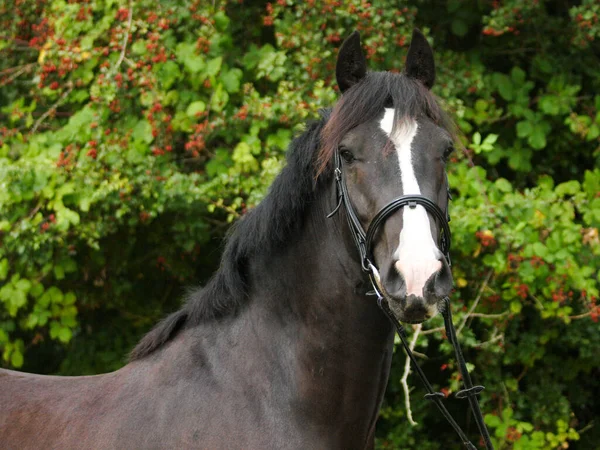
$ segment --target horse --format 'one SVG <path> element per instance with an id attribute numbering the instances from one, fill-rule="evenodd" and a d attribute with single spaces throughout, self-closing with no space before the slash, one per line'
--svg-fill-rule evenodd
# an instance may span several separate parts
<path id="1" fill-rule="evenodd" d="M 389 376 L 394 342 L 394 327 L 373 299 L 362 250 L 357 251 L 355 231 L 340 205 L 340 182 L 358 223 L 365 230 L 384 206 L 400 196 L 419 196 L 443 212 L 449 207 L 446 164 L 454 143 L 452 124 L 431 91 L 435 78 L 434 53 L 423 35 L 415 29 L 403 72 L 369 72 L 357 31 L 343 42 L 336 61 L 336 79 L 342 95 L 332 109 L 322 111 L 291 143 L 287 153 L 287 162 L 263 201 L 234 225 L 223 250 L 220 267 L 204 287 L 191 291 L 183 307 L 158 323 L 132 350 L 127 366 L 109 374 L 75 377 L 42 376 L 0 369 L 0 446 L 4 449 L 107 449 L 158 448 L 251 449 L 374 449 L 375 426 Z M 419 201 L 390 213 L 371 235 L 370 265 L 377 267 L 377 285 L 396 320 L 419 324 L 437 314 L 453 286 L 451 271 L 440 242 L 443 233 L 439 218 Z"/>

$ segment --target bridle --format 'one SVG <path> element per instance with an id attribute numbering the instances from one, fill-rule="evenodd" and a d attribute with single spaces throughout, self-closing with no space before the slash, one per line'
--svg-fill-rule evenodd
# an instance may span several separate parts
<path id="1" fill-rule="evenodd" d="M 442 401 L 445 396 L 442 392 L 435 392 L 415 358 L 408 344 L 405 330 L 390 309 L 373 256 L 373 243 L 378 230 L 392 214 L 406 206 L 413 208 L 420 205 L 435 218 L 440 228 L 440 248 L 449 266 L 451 262 L 449 253 L 451 244 L 450 219 L 447 206 L 445 212 L 433 201 L 422 195 L 404 195 L 393 200 L 383 207 L 375 216 L 365 232 L 358 218 L 349 196 L 340 153 L 336 150 L 334 172 L 336 187 L 337 205 L 327 217 L 329 218 L 335 215 L 343 204 L 345 208 L 348 224 L 355 244 L 359 252 L 362 270 L 369 275 L 373 290 L 367 295 L 375 295 L 379 306 L 395 327 L 406 352 L 428 392 L 424 397 L 434 402 L 440 411 L 458 434 L 467 449 L 477 450 L 460 427 L 449 413 Z M 442 314 L 444 318 L 446 334 L 454 349 L 463 383 L 464 389 L 456 393 L 457 398 L 467 398 L 487 450 L 494 449 L 476 396 L 485 388 L 479 385 L 473 386 L 453 325 L 449 297 L 444 297 Z M 451 198 L 448 182 L 447 184 L 448 205 Z"/>

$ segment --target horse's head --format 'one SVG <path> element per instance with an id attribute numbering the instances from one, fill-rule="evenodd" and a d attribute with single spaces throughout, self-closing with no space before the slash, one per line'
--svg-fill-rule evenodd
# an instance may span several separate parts
<path id="1" fill-rule="evenodd" d="M 336 70 L 337 81 L 343 95 L 333 111 L 323 132 L 322 167 L 337 159 L 347 188 L 347 196 L 363 230 L 367 230 L 379 211 L 398 197 L 409 195 L 420 195 L 434 203 L 445 216 L 448 205 L 446 161 L 453 148 L 453 141 L 446 119 L 429 90 L 434 83 L 435 70 L 432 50 L 423 35 L 415 30 L 403 73 L 377 72 L 367 73 L 366 61 L 361 49 L 359 35 L 355 32 L 344 43 L 339 52 Z M 396 317 L 403 322 L 419 323 L 437 314 L 443 298 L 450 293 L 453 282 L 448 262 L 441 250 L 441 227 L 439 215 L 432 214 L 434 208 L 427 208 L 420 202 L 398 208 L 382 222 L 373 236 L 371 259 L 378 271 L 379 287 Z"/>

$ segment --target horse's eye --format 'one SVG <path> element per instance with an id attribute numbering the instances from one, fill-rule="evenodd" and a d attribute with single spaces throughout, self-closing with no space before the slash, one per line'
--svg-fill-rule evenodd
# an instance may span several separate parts
<path id="1" fill-rule="evenodd" d="M 449 145 L 444 151 L 443 156 L 444 157 L 442 157 L 444 161 L 447 161 L 454 150 L 454 146 L 453 145 Z"/>
<path id="2" fill-rule="evenodd" d="M 355 160 L 354 156 L 349 150 L 345 149 L 340 149 L 340 155 L 346 163 L 350 164 L 351 163 Z"/>

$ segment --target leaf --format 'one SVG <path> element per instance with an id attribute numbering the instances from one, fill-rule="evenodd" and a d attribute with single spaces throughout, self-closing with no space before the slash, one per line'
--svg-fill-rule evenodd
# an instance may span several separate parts
<path id="1" fill-rule="evenodd" d="M 510 308 L 511 312 L 516 314 L 520 313 L 522 309 L 522 305 L 520 301 L 516 300 L 512 300 L 510 304 Z"/>
<path id="2" fill-rule="evenodd" d="M 526 120 L 517 123 L 516 126 L 517 136 L 521 138 L 525 138 L 531 135 L 533 131 L 533 126 L 531 122 Z"/>
<path id="3" fill-rule="evenodd" d="M 546 134 L 543 127 L 538 124 L 536 124 L 528 138 L 528 142 L 532 148 L 538 150 L 543 149 L 546 145 L 547 141 L 546 140 Z"/>
<path id="4" fill-rule="evenodd" d="M 555 189 L 555 193 L 559 196 L 571 195 L 575 195 L 581 191 L 581 187 L 580 183 L 576 180 L 569 180 L 571 181 L 564 182 L 557 185 Z"/>
<path id="5" fill-rule="evenodd" d="M 464 20 L 457 18 L 452 21 L 451 26 L 452 33 L 456 35 L 457 36 L 461 37 L 465 36 L 468 32 L 468 26 Z"/>
<path id="6" fill-rule="evenodd" d="M 503 74 L 496 73 L 494 78 L 496 83 L 497 88 L 499 93 L 504 100 L 509 101 L 513 100 L 514 96 L 514 92 L 512 83 L 509 77 Z"/>
<path id="7" fill-rule="evenodd" d="M 11 355 L 11 365 L 16 368 L 19 368 L 23 366 L 24 360 L 23 355 L 19 349 L 15 348 L 14 348 Z"/>
<path id="8" fill-rule="evenodd" d="M 218 112 L 222 111 L 225 107 L 229 100 L 229 95 L 225 89 L 223 89 L 223 84 L 218 84 L 213 93 L 211 100 L 211 110 Z"/>
<path id="9" fill-rule="evenodd" d="M 218 11 L 213 17 L 215 24 L 216 29 L 221 32 L 225 32 L 228 27 L 230 22 L 229 18 L 224 11 Z"/>
<path id="10" fill-rule="evenodd" d="M 495 181 L 495 185 L 501 192 L 508 193 L 512 191 L 512 186 L 509 181 L 504 178 L 500 178 Z"/>
<path id="11" fill-rule="evenodd" d="M 65 275 L 65 273 L 64 268 L 60 265 L 55 265 L 54 268 L 54 273 L 56 280 L 60 280 L 64 279 Z"/>
<path id="12" fill-rule="evenodd" d="M 221 68 L 223 58 L 220 56 L 209 61 L 204 70 L 204 74 L 209 77 L 216 76 L 219 72 Z"/>
<path id="13" fill-rule="evenodd" d="M 184 66 L 190 73 L 195 74 L 203 70 L 206 64 L 203 56 L 196 55 L 196 49 L 195 44 L 182 42 L 183 43 L 178 44 L 175 51 L 177 58 Z"/>
<path id="14" fill-rule="evenodd" d="M 540 98 L 538 104 L 540 110 L 546 114 L 551 115 L 558 115 L 560 112 L 560 101 L 556 96 L 552 95 L 546 95 L 541 97 Z"/>
<path id="15" fill-rule="evenodd" d="M 501 424 L 501 420 L 498 416 L 491 414 L 486 414 L 484 418 L 485 423 L 492 428 L 496 428 L 497 427 Z"/>
<path id="16" fill-rule="evenodd" d="M 75 303 L 76 299 L 76 297 L 74 293 L 70 291 L 64 296 L 63 300 L 63 304 L 66 305 L 72 305 Z"/>
<path id="17" fill-rule="evenodd" d="M 72 332 L 70 328 L 66 327 L 63 326 L 58 329 L 57 336 L 60 341 L 64 343 L 68 343 L 71 340 L 72 336 Z"/>
<path id="18" fill-rule="evenodd" d="M 164 90 L 168 90 L 175 82 L 181 78 L 181 72 L 178 65 L 173 61 L 169 60 L 162 65 L 158 73 L 158 78 Z"/>
<path id="19" fill-rule="evenodd" d="M 199 113 L 204 112 L 206 108 L 206 104 L 202 101 L 196 101 L 191 103 L 190 104 L 186 110 L 186 114 L 190 117 L 194 117 Z"/>
<path id="20" fill-rule="evenodd" d="M 475 132 L 473 136 L 473 143 L 476 145 L 480 145 L 481 143 L 482 136 L 481 135 L 479 132 Z"/>
<path id="21" fill-rule="evenodd" d="M 22 292 L 27 293 L 28 293 L 32 285 L 32 283 L 27 279 L 22 278 L 18 280 L 15 284 L 16 289 Z"/>
<path id="22" fill-rule="evenodd" d="M 8 259 L 6 258 L 4 258 L 0 260 L 0 280 L 5 280 L 8 274 Z"/>
<path id="23" fill-rule="evenodd" d="M 132 136 L 134 139 L 142 141 L 148 144 L 152 142 L 154 138 L 152 134 L 152 127 L 150 123 L 145 119 L 141 119 L 143 120 L 138 121 L 132 132 Z"/>
<path id="24" fill-rule="evenodd" d="M 243 74 L 242 70 L 235 68 L 226 72 L 221 75 L 220 79 L 226 91 L 230 93 L 235 93 L 239 91 Z"/>
<path id="25" fill-rule="evenodd" d="M 515 66 L 511 71 L 511 78 L 515 84 L 520 85 L 524 84 L 526 79 L 526 73 L 519 67 Z"/>

